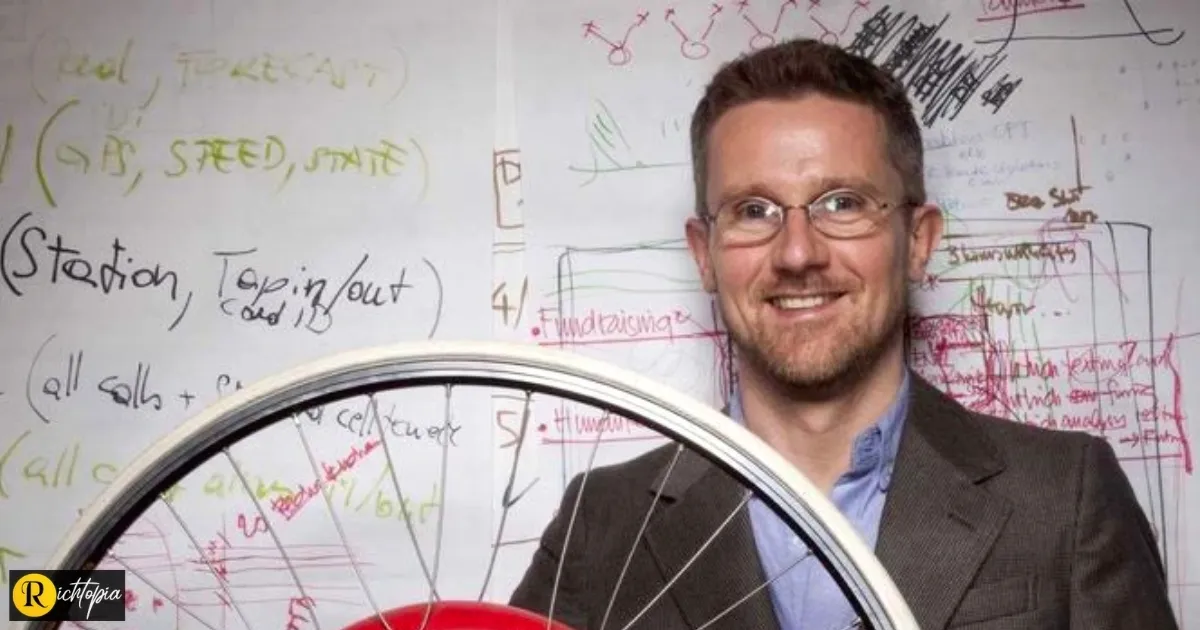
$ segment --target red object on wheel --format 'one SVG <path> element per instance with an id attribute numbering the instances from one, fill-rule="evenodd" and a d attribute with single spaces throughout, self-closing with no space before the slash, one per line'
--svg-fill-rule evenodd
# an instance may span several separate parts
<path id="1" fill-rule="evenodd" d="M 424 626 L 424 630 L 574 630 L 556 621 L 552 621 L 541 615 L 519 608 L 498 604 L 469 601 L 442 601 L 430 604 L 422 603 L 396 608 L 382 612 L 380 616 L 373 615 L 347 626 L 346 630 L 421 630 L 428 610 L 428 621 Z"/>

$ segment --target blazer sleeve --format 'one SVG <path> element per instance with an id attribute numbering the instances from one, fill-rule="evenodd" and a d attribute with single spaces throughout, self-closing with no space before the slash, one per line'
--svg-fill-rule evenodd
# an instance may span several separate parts
<path id="1" fill-rule="evenodd" d="M 584 601 L 586 590 L 586 567 L 583 558 L 587 546 L 586 539 L 587 520 L 581 494 L 583 475 L 578 475 L 569 483 L 556 513 L 544 531 L 529 566 L 510 598 L 510 605 L 551 617 L 555 621 L 577 630 L 588 630 L 588 616 Z M 568 528 L 571 541 L 567 545 Z M 572 514 L 577 515 L 572 526 Z M 559 574 L 560 559 L 562 566 Z"/>
<path id="2" fill-rule="evenodd" d="M 1089 436 L 1083 447 L 1071 573 L 1070 628 L 1076 630 L 1177 630 L 1178 626 L 1170 604 L 1163 566 L 1150 525 L 1112 448 L 1105 440 Z"/>

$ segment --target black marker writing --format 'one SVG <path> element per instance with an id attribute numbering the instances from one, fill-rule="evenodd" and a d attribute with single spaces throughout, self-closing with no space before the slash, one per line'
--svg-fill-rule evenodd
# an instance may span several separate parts
<path id="1" fill-rule="evenodd" d="M 418 293 L 413 274 L 404 266 L 381 272 L 368 266 L 371 261 L 371 254 L 362 254 L 353 265 L 346 265 L 344 273 L 320 274 L 301 264 L 296 272 L 274 273 L 253 264 L 250 257 L 257 249 L 213 252 L 222 262 L 217 294 L 217 306 L 223 314 L 248 323 L 257 323 L 272 328 L 286 326 L 319 334 L 327 332 L 334 325 L 334 312 L 345 306 L 374 309 L 399 305 L 401 301 L 413 297 L 428 299 L 431 292 L 427 289 Z M 426 264 L 433 272 L 438 307 L 435 319 L 440 318 L 441 286 L 435 270 L 426 260 Z"/>
<path id="2" fill-rule="evenodd" d="M 924 23 L 916 15 L 908 16 L 904 11 L 893 13 L 889 5 L 885 5 L 863 23 L 847 51 L 874 61 L 904 84 L 915 104 L 922 106 L 921 121 L 928 128 L 940 120 L 953 120 L 980 91 L 990 76 L 1008 57 L 997 55 L 977 55 L 975 50 L 965 50 L 963 44 L 938 36 L 949 15 L 937 22 Z M 1017 89 L 1022 80 L 1006 74 L 979 95 L 981 103 L 995 113 Z"/>
<path id="3" fill-rule="evenodd" d="M 172 303 L 182 303 L 178 314 L 167 329 L 173 330 L 185 315 L 192 296 L 192 291 L 182 292 L 178 273 L 159 264 L 141 263 L 128 253 L 128 248 L 116 237 L 102 255 L 94 255 L 69 246 L 68 241 L 62 234 L 52 234 L 29 220 L 33 213 L 27 212 L 18 217 L 4 233 L 0 246 L 0 274 L 7 289 L 18 298 L 24 295 L 27 284 L 44 284 L 83 287 L 108 295 L 144 290 L 165 293 Z"/>

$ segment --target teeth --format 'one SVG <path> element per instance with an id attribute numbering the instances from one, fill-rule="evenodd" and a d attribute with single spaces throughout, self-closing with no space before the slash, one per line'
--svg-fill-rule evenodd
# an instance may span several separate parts
<path id="1" fill-rule="evenodd" d="M 818 296 L 794 297 L 785 297 L 775 298 L 773 301 L 776 306 L 782 309 L 788 310 L 809 309 L 818 307 L 830 301 L 830 296 L 826 295 L 820 295 Z"/>

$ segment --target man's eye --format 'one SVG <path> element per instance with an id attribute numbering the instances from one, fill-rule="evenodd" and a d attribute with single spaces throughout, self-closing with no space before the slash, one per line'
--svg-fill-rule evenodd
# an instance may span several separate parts
<path id="1" fill-rule="evenodd" d="M 771 203 L 764 200 L 756 199 L 749 199 L 741 202 L 735 206 L 736 215 L 739 220 L 755 221 L 762 220 L 768 220 L 774 217 L 776 213 L 776 207 Z"/>
<path id="2" fill-rule="evenodd" d="M 864 198 L 853 193 L 847 192 L 840 192 L 831 194 L 822 198 L 819 203 L 820 208 L 826 212 L 833 214 L 861 212 L 867 210 L 867 204 Z"/>

